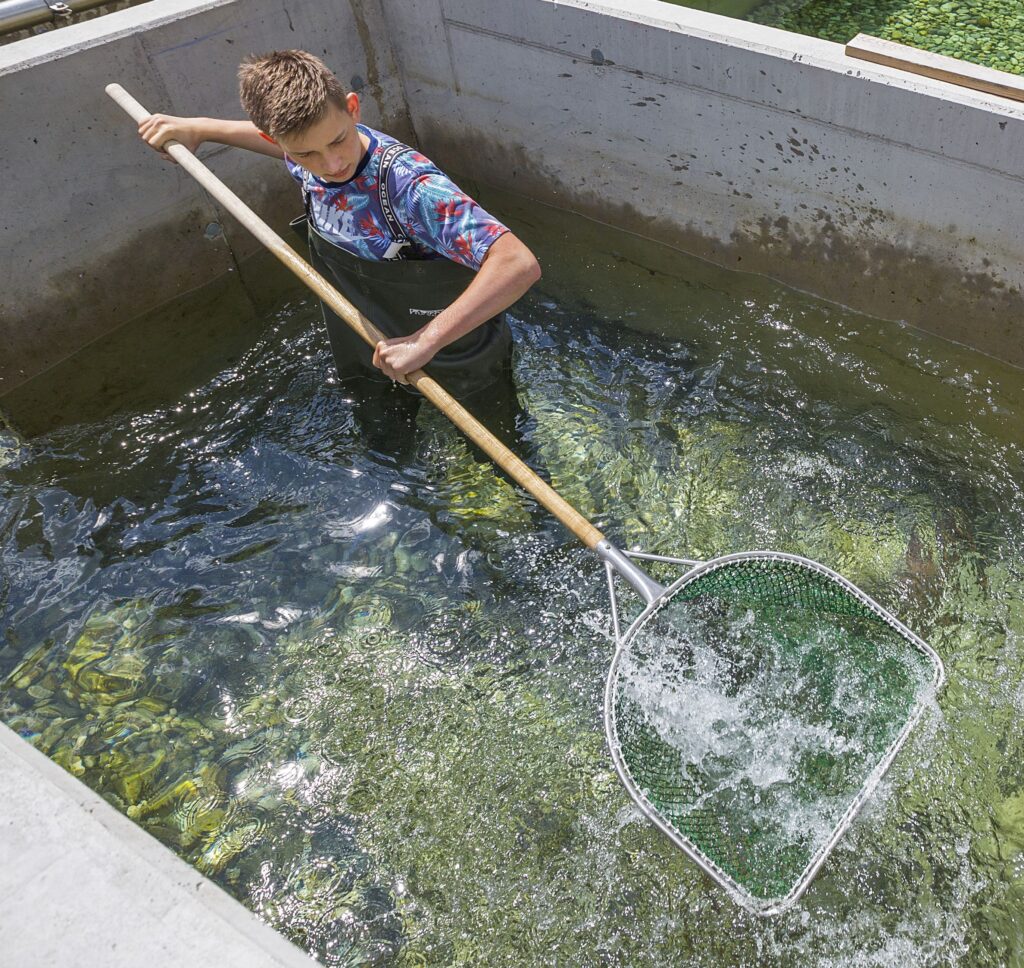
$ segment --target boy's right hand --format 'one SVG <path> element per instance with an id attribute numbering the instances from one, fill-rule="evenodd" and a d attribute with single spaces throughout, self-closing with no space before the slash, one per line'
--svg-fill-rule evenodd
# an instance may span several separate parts
<path id="1" fill-rule="evenodd" d="M 152 113 L 139 123 L 138 132 L 140 137 L 163 157 L 173 162 L 173 158 L 163 149 L 163 145 L 172 140 L 179 142 L 194 153 L 204 139 L 201 133 L 201 118 L 185 118 Z"/>

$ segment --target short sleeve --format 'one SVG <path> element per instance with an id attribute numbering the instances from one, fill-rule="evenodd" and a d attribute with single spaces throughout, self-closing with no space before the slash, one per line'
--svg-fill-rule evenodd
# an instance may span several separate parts
<path id="1" fill-rule="evenodd" d="M 479 270 L 490 247 L 499 237 L 511 230 L 492 216 L 421 155 L 412 151 L 409 167 L 397 161 L 392 170 L 397 214 L 409 238 L 439 254 L 474 270 Z M 425 162 L 430 168 L 417 170 L 417 162 Z"/>
<path id="2" fill-rule="evenodd" d="M 284 161 L 287 169 L 289 173 L 301 187 L 303 183 L 304 175 L 304 169 L 298 163 L 285 154 Z"/>

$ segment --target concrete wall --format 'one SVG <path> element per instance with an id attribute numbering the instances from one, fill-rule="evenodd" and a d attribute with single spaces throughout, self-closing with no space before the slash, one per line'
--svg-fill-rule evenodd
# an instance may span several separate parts
<path id="1" fill-rule="evenodd" d="M 861 310 L 907 321 L 1023 366 L 1024 200 L 1024 106 L 847 59 L 840 46 L 653 0 L 302 0 L 154 0 L 141 6 L 0 48 L 0 123 L 6 135 L 0 194 L 0 396 L 112 328 L 231 272 L 242 300 L 254 303 L 268 287 L 264 271 L 246 271 L 253 244 L 184 174 L 157 160 L 136 140 L 131 122 L 102 93 L 107 80 L 120 80 L 153 110 L 238 116 L 234 74 L 239 58 L 249 51 L 296 45 L 319 52 L 364 96 L 367 119 L 420 146 L 459 173 L 588 215 L 613 227 L 658 239 L 727 266 L 763 273 Z M 270 159 L 208 146 L 201 152 L 217 173 L 280 228 L 297 206 L 294 188 Z"/>
<path id="2" fill-rule="evenodd" d="M 759 272 L 884 318 L 901 319 L 1024 366 L 1024 106 L 846 58 L 840 45 L 648 0 L 515 0 L 389 0 L 384 7 L 400 60 L 410 112 L 424 147 L 444 163 L 517 192 L 563 205 L 612 226 L 659 239 L 724 265 Z"/>
<path id="3" fill-rule="evenodd" d="M 201 968 L 315 968 L 319 963 L 290 943 L 99 796 L 4 725 L 0 723 L 0 789 L 4 790 L 0 820 L 0 895 L 4 900 L 0 921 L 3 948 L 0 963 L 5 968 Z"/>
<path id="4" fill-rule="evenodd" d="M 766 0 L 670 0 L 668 1 L 683 6 L 732 17 L 744 17 L 763 4 Z"/>
<path id="5" fill-rule="evenodd" d="M 367 114 L 406 136 L 409 123 L 378 6 L 371 2 L 282 2 L 278 0 L 154 0 L 140 6 L 0 48 L 0 128 L 5 132 L 0 195 L 0 396 L 113 328 L 232 271 L 244 299 L 258 300 L 264 290 L 262 273 L 246 279 L 246 259 L 256 244 L 185 175 L 141 145 L 132 120 L 104 94 L 104 84 L 117 79 L 151 110 L 175 114 L 241 117 L 234 72 L 245 53 L 289 46 L 305 47 L 324 57 L 363 96 Z M 299 210 L 297 189 L 275 160 L 219 146 L 205 146 L 199 153 L 219 176 L 278 227 Z"/>

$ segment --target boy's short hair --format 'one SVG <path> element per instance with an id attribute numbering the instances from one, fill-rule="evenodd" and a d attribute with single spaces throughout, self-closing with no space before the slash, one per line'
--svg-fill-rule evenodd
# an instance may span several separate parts
<path id="1" fill-rule="evenodd" d="M 346 95 L 334 73 L 316 56 L 300 50 L 284 50 L 246 57 L 239 68 L 240 97 L 243 108 L 258 129 L 275 138 L 302 131 L 322 118 L 330 102 L 346 110 Z"/>

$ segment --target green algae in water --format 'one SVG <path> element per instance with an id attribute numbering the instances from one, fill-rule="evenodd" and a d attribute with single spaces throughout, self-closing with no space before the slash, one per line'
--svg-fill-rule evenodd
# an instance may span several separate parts
<path id="1" fill-rule="evenodd" d="M 740 911 L 637 813 L 612 772 L 600 723 L 601 692 L 611 653 L 606 595 L 595 562 L 553 523 L 546 526 L 437 419 L 422 415 L 418 449 L 403 467 L 366 452 L 343 392 L 329 383 L 330 359 L 314 306 L 294 305 L 270 318 L 244 356 L 210 380 L 128 410 L 22 442 L 0 476 L 3 572 L 0 716 L 327 965 L 660 965 L 1009 964 L 1020 950 L 1024 868 L 1021 820 L 1024 593 L 1019 376 L 973 354 L 625 239 L 609 240 L 559 216 L 547 225 L 533 207 L 529 235 L 546 267 L 545 293 L 526 301 L 516 319 L 521 386 L 536 423 L 530 436 L 557 485 L 622 543 L 704 556 L 769 545 L 826 562 L 891 607 L 944 655 L 950 685 L 796 910 L 768 923 Z M 809 764 L 826 784 L 833 775 L 825 762 Z"/>
<path id="2" fill-rule="evenodd" d="M 920 49 L 961 59 L 1013 74 L 1024 74 L 1024 7 L 1018 3 L 1006 3 L 1000 0 L 825 0 L 770 0 L 749 13 L 746 20 L 844 44 L 861 32 Z"/>

